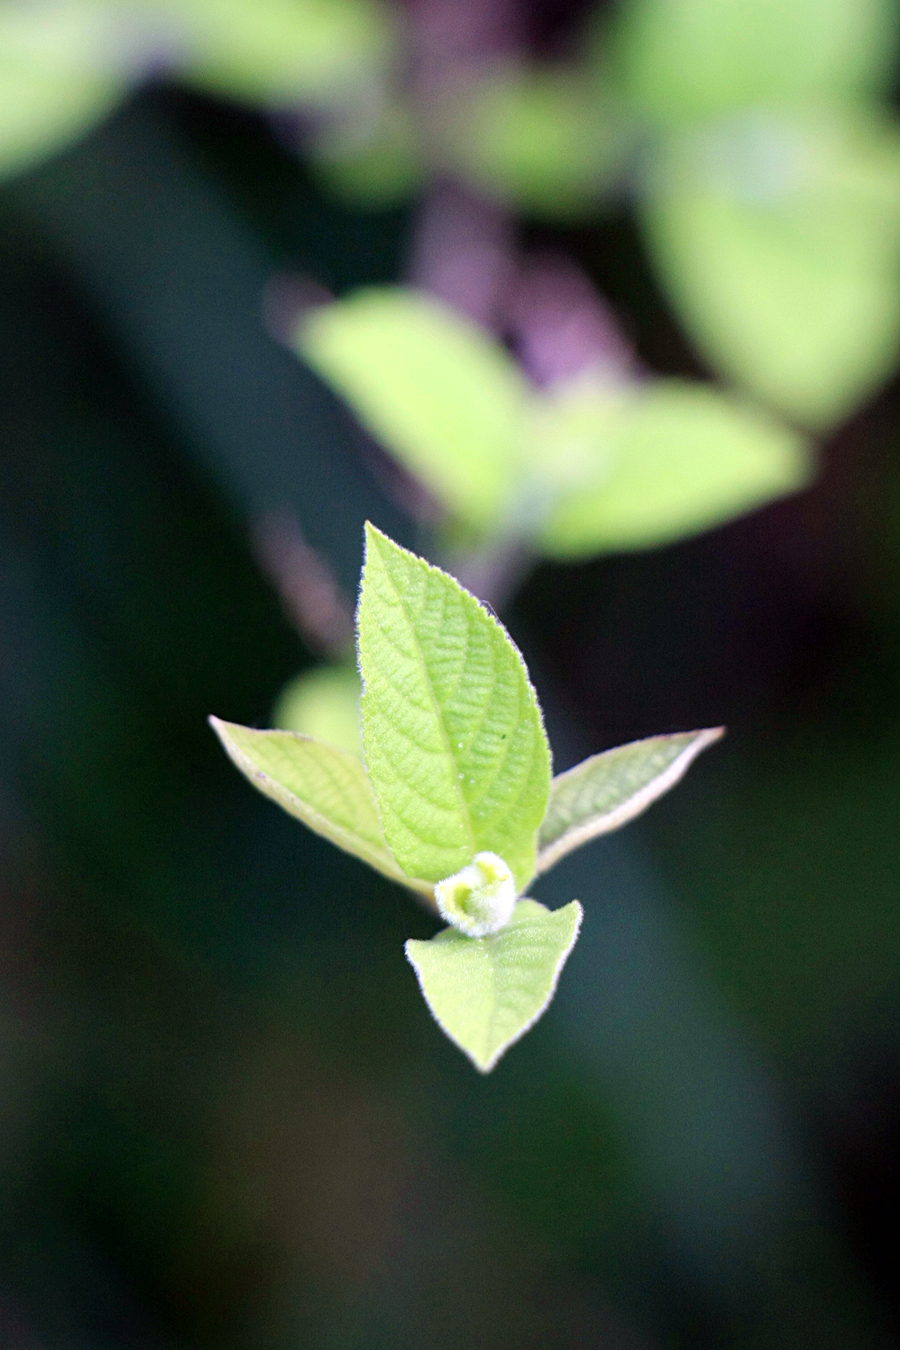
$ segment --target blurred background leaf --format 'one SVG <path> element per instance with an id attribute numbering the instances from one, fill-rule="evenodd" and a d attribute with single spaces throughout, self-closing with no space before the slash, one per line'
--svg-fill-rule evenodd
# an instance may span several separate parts
<path id="1" fill-rule="evenodd" d="M 860 114 L 822 113 L 800 118 L 755 111 L 668 144 L 660 152 L 644 214 L 648 244 L 686 324 L 713 366 L 797 421 L 819 428 L 836 424 L 893 370 L 900 347 L 900 142 L 895 124 Z"/>

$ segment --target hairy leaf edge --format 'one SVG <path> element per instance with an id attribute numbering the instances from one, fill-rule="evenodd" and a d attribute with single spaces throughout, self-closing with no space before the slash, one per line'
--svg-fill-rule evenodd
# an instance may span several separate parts
<path id="1" fill-rule="evenodd" d="M 725 735 L 725 727 L 706 728 L 696 733 L 695 738 L 664 771 L 625 801 L 611 811 L 594 817 L 580 825 L 569 828 L 537 854 L 536 875 L 541 875 L 557 863 L 561 858 L 595 838 L 618 829 L 637 817 L 655 801 L 677 784 L 700 753 Z M 551 801 L 554 785 L 579 770 L 586 760 L 554 778 L 551 788 Z"/>
<path id="2" fill-rule="evenodd" d="M 462 1051 L 479 1072 L 485 1075 L 491 1072 L 504 1054 L 515 1044 L 537 1023 L 547 1010 L 554 998 L 560 977 L 579 935 L 584 913 L 581 903 L 575 899 L 555 912 L 547 909 L 547 913 L 556 913 L 575 907 L 575 920 L 571 937 L 558 959 L 547 996 L 539 1009 L 494 1054 L 486 1063 L 482 1064 L 446 1029 L 436 1016 L 424 988 L 421 976 L 410 951 L 411 944 L 422 940 L 409 939 L 404 945 L 405 954 L 414 971 L 423 998 L 433 1019 L 450 1041 Z M 472 942 L 487 941 L 491 938 L 468 938 Z"/>
<path id="3" fill-rule="evenodd" d="M 361 839 L 362 850 L 355 841 L 359 838 L 343 827 L 335 824 L 259 768 L 233 741 L 228 730 L 233 725 L 210 714 L 208 721 L 232 762 L 258 790 L 297 817 L 289 804 L 297 802 L 302 806 L 307 827 L 393 881 L 403 885 L 423 897 L 427 897 L 431 907 L 435 907 L 433 885 L 423 880 L 408 877 L 394 860 L 386 843 L 384 843 L 385 859 L 381 861 L 377 852 Z M 314 738 L 298 733 L 285 733 L 305 742 L 317 743 Z M 334 747 L 328 747 L 346 758 L 354 758 Z"/>
<path id="4" fill-rule="evenodd" d="M 364 525 L 364 549 L 363 576 L 368 558 L 370 545 L 373 541 L 380 546 L 381 541 L 409 556 L 426 569 L 448 579 L 484 613 L 508 644 L 521 664 L 529 697 L 536 713 L 542 740 L 547 752 L 551 779 L 544 815 L 548 809 L 553 780 L 552 776 L 553 754 L 546 728 L 543 709 L 523 654 L 506 627 L 491 607 L 470 591 L 451 573 L 399 544 L 367 519 Z M 367 689 L 359 648 L 359 628 L 362 591 L 361 586 L 355 616 L 357 667 L 359 671 L 363 695 Z M 536 865 L 536 847 L 540 828 L 539 824 L 534 831 L 535 857 L 535 870 L 524 880 L 520 874 L 521 889 L 519 898 L 525 898 L 524 891 L 537 872 Z M 373 784 L 372 789 L 380 819 L 381 806 Z M 362 758 L 365 766 L 365 745 L 363 744 Z M 429 894 L 433 900 L 433 883 Z"/>

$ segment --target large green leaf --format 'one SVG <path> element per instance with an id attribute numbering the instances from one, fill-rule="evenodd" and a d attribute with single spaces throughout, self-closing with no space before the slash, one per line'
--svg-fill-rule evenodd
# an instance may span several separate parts
<path id="1" fill-rule="evenodd" d="M 594 838 L 623 826 L 638 815 L 679 781 L 698 754 L 721 737 L 723 728 L 711 728 L 693 732 L 657 736 L 624 745 L 593 756 L 553 779 L 547 812 L 539 832 L 538 874 L 547 870 L 563 856 Z"/>
<path id="2" fill-rule="evenodd" d="M 537 1021 L 552 999 L 561 970 L 577 938 L 583 911 L 576 900 L 553 913 L 531 899 L 519 901 L 508 924 L 496 934 L 480 938 L 466 937 L 454 928 L 445 929 L 429 941 L 407 941 L 406 951 L 431 1012 L 448 1037 L 456 1043 L 482 1072 L 489 1072 L 503 1053 Z"/>
<path id="3" fill-rule="evenodd" d="M 634 0 L 621 7 L 615 45 L 620 75 L 628 95 L 645 110 L 661 119 L 703 117 L 720 111 L 770 102 L 781 106 L 860 92 L 887 84 L 893 65 L 898 10 L 891 0 L 722 0 Z"/>
<path id="4" fill-rule="evenodd" d="M 900 138 L 895 127 L 862 117 L 764 118 L 757 114 L 750 120 L 676 141 L 662 148 L 642 212 L 650 251 L 691 335 L 714 367 L 772 405 L 809 426 L 826 427 L 843 417 L 891 372 L 900 354 Z"/>
<path id="5" fill-rule="evenodd" d="M 432 897 L 432 885 L 403 873 L 385 845 L 375 802 L 361 760 L 336 748 L 295 732 L 257 730 L 211 718 L 210 722 L 231 759 L 255 787 L 317 833 L 366 862 L 382 874 Z"/>
<path id="6" fill-rule="evenodd" d="M 539 535 L 539 544 L 548 554 L 563 557 L 658 546 L 719 524 L 807 483 L 813 464 L 803 439 L 772 418 L 708 386 L 667 379 L 612 391 L 599 389 L 572 408 L 561 402 L 556 410 L 558 421 L 545 411 L 537 453 L 539 467 L 555 493 Z"/>
<path id="7" fill-rule="evenodd" d="M 491 851 L 507 861 L 520 892 L 533 874 L 537 829 L 545 813 L 550 783 L 550 753 L 537 701 L 521 657 L 498 621 L 450 576 L 403 549 L 368 524 L 366 555 L 358 617 L 359 653 L 363 678 L 362 725 L 365 761 L 389 847 L 405 872 L 437 882 L 461 870 L 480 852 Z"/>
<path id="8" fill-rule="evenodd" d="M 528 398 L 524 378 L 500 346 L 472 324 L 426 295 L 400 288 L 363 290 L 348 298 L 313 310 L 301 323 L 296 342 L 298 353 L 345 398 L 359 419 L 407 469 L 430 488 L 451 514 L 481 530 L 497 522 L 513 486 Z"/>

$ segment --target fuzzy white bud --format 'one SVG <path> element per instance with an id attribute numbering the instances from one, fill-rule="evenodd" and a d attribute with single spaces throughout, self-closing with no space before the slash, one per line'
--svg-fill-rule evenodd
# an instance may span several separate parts
<path id="1" fill-rule="evenodd" d="M 472 937 L 481 937 L 495 933 L 507 924 L 514 910 L 517 897 L 515 881 L 509 867 L 503 859 L 494 853 L 485 851 L 477 854 L 472 862 L 457 873 L 437 883 L 434 888 L 435 898 L 442 917 L 461 932 Z"/>

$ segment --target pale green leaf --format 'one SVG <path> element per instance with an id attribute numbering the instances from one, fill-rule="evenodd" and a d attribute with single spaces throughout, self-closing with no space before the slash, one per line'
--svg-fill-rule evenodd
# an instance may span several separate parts
<path id="1" fill-rule="evenodd" d="M 280 730 L 256 730 L 210 717 L 210 722 L 233 762 L 256 788 L 314 831 L 372 866 L 376 871 L 432 897 L 432 885 L 402 873 L 385 844 L 373 795 L 360 760 L 338 749 L 299 734 Z"/>
<path id="2" fill-rule="evenodd" d="M 897 8 L 890 0 L 720 0 L 634 0 L 621 7 L 614 45 L 625 90 L 642 109 L 661 119 L 683 119 L 708 116 L 728 109 L 772 103 L 781 106 L 852 94 L 886 85 L 892 72 L 896 42 Z"/>
<path id="3" fill-rule="evenodd" d="M 602 98 L 594 82 L 583 79 L 574 69 L 500 68 L 485 74 L 474 88 L 466 87 L 464 95 L 441 112 L 441 141 L 446 153 L 459 170 L 491 195 L 551 218 L 581 216 L 595 210 L 631 147 L 631 133 L 621 114 Z"/>
<path id="4" fill-rule="evenodd" d="M 678 782 L 696 757 L 724 734 L 721 727 L 692 732 L 657 736 L 620 746 L 593 756 L 553 779 L 547 813 L 539 831 L 538 873 L 545 872 L 566 854 L 594 838 L 619 828 L 633 819 Z"/>
<path id="5" fill-rule="evenodd" d="M 324 100 L 371 95 L 373 82 L 387 67 L 392 40 L 386 8 L 372 0 L 224 0 L 156 0 L 175 17 L 181 44 L 181 62 L 184 75 L 198 85 L 231 96 L 269 105 L 294 104 L 299 100 Z"/>
<path id="6" fill-rule="evenodd" d="M 289 682 L 281 692 L 273 712 L 273 724 L 279 728 L 300 733 L 338 748 L 361 759 L 361 745 L 359 723 L 359 708 L 361 689 L 358 671 L 355 666 L 325 665 L 303 673 Z"/>
<path id="7" fill-rule="evenodd" d="M 426 295 L 399 288 L 370 289 L 310 312 L 301 323 L 296 339 L 297 352 L 347 401 L 358 418 L 399 461 L 434 493 L 452 515 L 482 531 L 496 523 L 513 485 L 527 402 L 525 379 L 501 347 L 477 327 Z"/>
<path id="8" fill-rule="evenodd" d="M 392 101 L 384 97 L 372 116 L 363 123 L 355 109 L 328 120 L 307 144 L 316 176 L 330 192 L 353 206 L 371 211 L 395 205 L 411 196 L 418 186 L 423 175 L 420 143 L 413 108 L 399 100 Z"/>
<path id="9" fill-rule="evenodd" d="M 659 380 L 612 391 L 599 389 L 593 399 L 572 409 L 560 403 L 556 422 L 546 411 L 535 457 L 554 494 L 538 538 L 543 551 L 558 557 L 572 557 L 604 551 L 639 549 L 665 544 L 722 523 L 807 483 L 813 464 L 804 440 L 773 418 L 709 386 L 675 380 Z"/>
<path id="10" fill-rule="evenodd" d="M 770 404 L 809 426 L 825 428 L 839 420 L 891 373 L 900 354 L 900 138 L 895 127 L 864 118 L 826 117 L 787 120 L 755 115 L 747 121 L 675 142 L 662 150 L 643 209 L 643 223 L 652 257 L 692 337 L 715 368 Z"/>
<path id="11" fill-rule="evenodd" d="M 519 901 L 507 926 L 492 936 L 471 939 L 450 927 L 429 941 L 408 940 L 405 948 L 429 1007 L 439 1025 L 483 1073 L 490 1072 L 502 1054 L 536 1022 L 551 1002 L 562 967 L 576 941 L 583 912 L 577 900 L 553 912 L 531 899 Z"/>
<path id="12" fill-rule="evenodd" d="M 125 81 L 104 74 L 81 71 L 64 72 L 23 65 L 13 68 L 5 65 L 0 57 L 0 175 L 13 174 L 54 153 L 86 132 L 110 112 L 127 92 Z"/>
<path id="13" fill-rule="evenodd" d="M 362 725 L 365 760 L 388 845 L 405 872 L 437 882 L 464 868 L 480 852 L 497 853 L 513 871 L 520 892 L 533 874 L 537 829 L 545 813 L 550 781 L 550 753 L 535 694 L 520 655 L 498 621 L 448 575 L 405 550 L 369 525 L 358 621 L 360 663 L 363 677 Z"/>
<path id="14" fill-rule="evenodd" d="M 71 142 L 107 114 L 127 92 L 129 55 L 116 49 L 121 44 L 107 8 L 90 0 L 60 0 L 36 6 L 0 4 L 0 174 L 14 173 Z"/>

